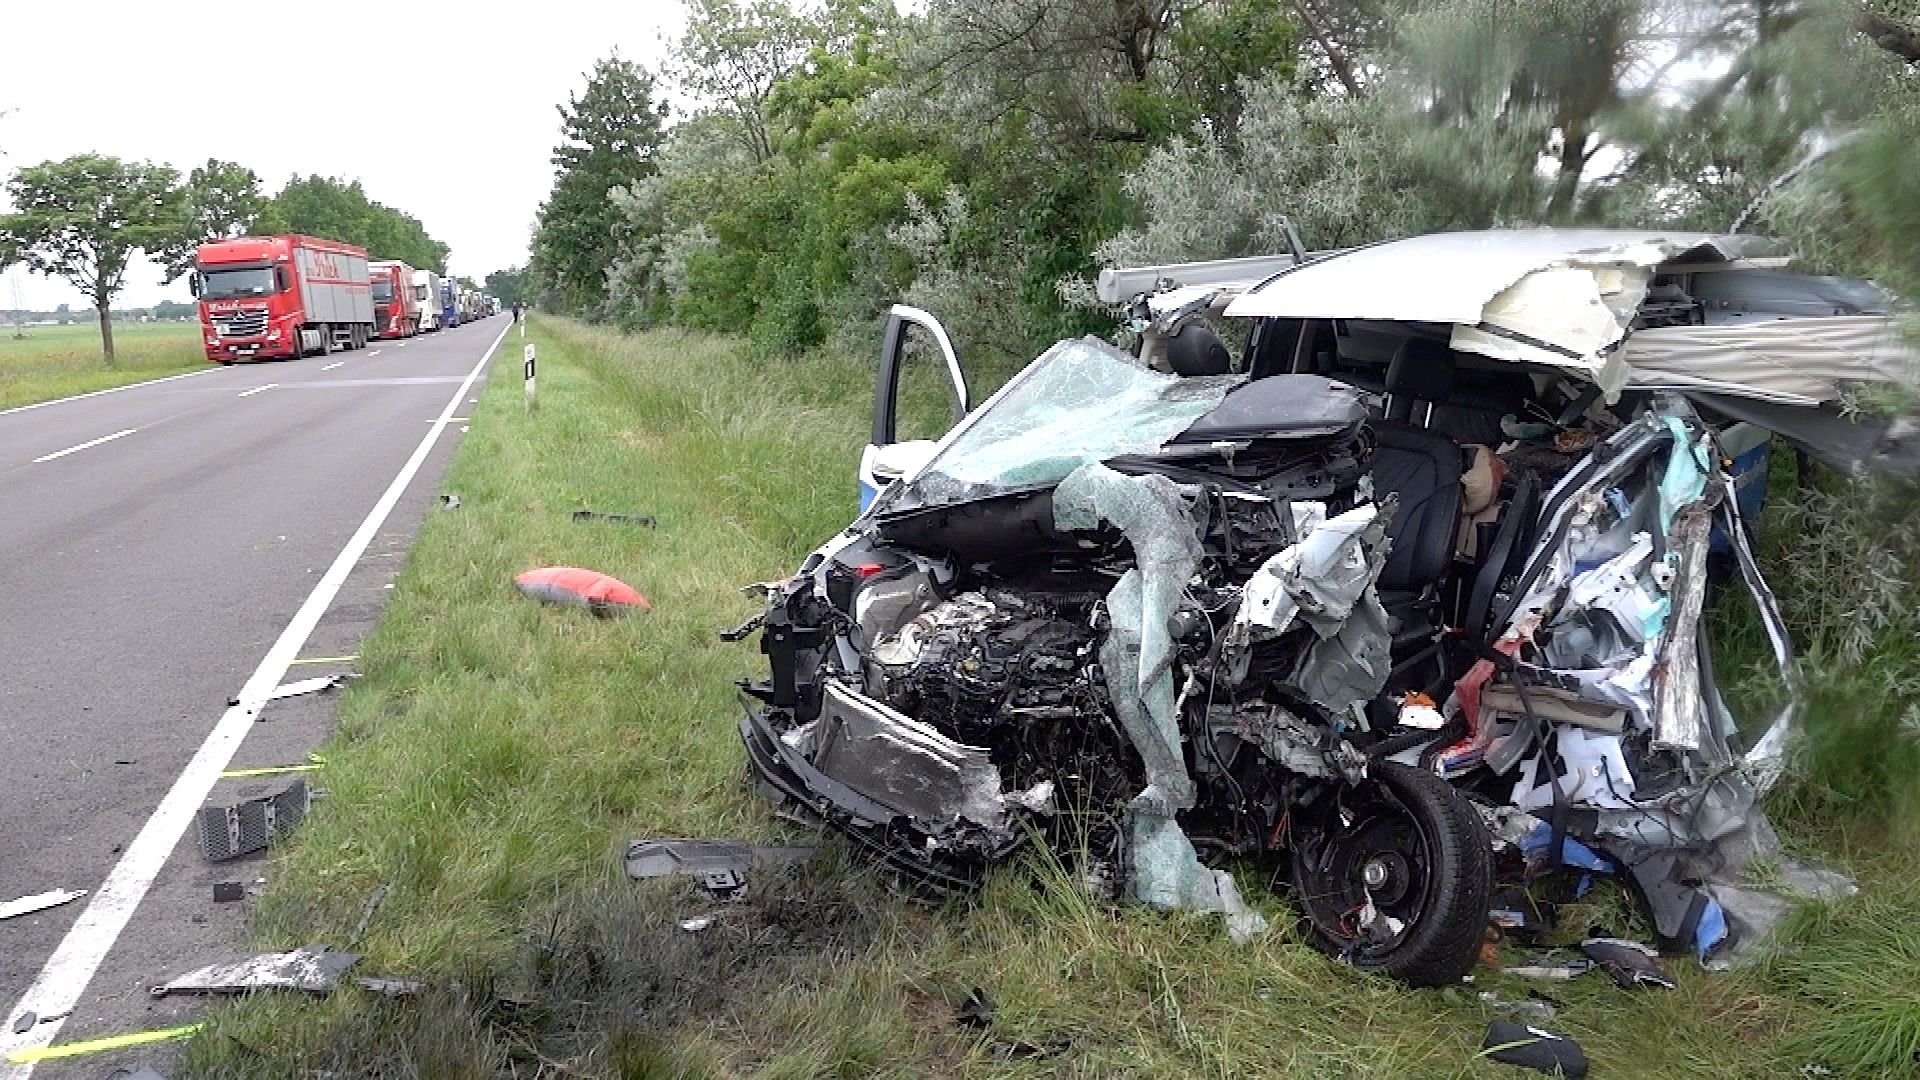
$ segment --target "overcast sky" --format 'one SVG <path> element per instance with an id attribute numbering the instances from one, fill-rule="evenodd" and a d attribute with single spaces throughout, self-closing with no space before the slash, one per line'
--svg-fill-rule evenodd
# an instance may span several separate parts
<path id="1" fill-rule="evenodd" d="M 183 5 L 144 0 L 0 1 L 0 173 L 86 151 L 171 164 L 183 172 L 213 156 L 253 168 L 270 194 L 293 175 L 321 174 L 360 180 L 372 198 L 421 218 L 431 235 L 450 246 L 452 270 L 476 278 L 524 260 L 535 209 L 551 187 L 550 152 L 559 132 L 554 106 L 582 87 L 593 60 L 616 48 L 626 57 L 654 67 L 684 18 L 679 0 L 535 0 L 529 3 L 332 0 L 239 0 Z M 91 306 L 75 290 L 15 267 L 0 275 L 0 307 Z M 116 302 L 130 308 L 189 298 L 184 280 L 163 288 L 153 267 L 142 266 Z"/>

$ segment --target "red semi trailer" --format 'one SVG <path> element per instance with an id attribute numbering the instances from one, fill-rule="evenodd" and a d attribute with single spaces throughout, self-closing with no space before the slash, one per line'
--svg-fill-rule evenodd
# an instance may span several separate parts
<path id="1" fill-rule="evenodd" d="M 358 247 L 300 235 L 237 238 L 199 246 L 191 285 L 198 301 L 207 359 L 222 364 L 244 359 L 292 358 L 325 352 L 335 344 L 347 349 L 361 349 L 374 335 L 374 301 L 366 252 Z"/>
<path id="2" fill-rule="evenodd" d="M 389 260 L 370 263 L 375 320 L 375 336 L 381 338 L 398 338 L 416 336 L 421 324 L 420 304 L 416 298 L 413 283 L 413 268 L 403 262 Z"/>

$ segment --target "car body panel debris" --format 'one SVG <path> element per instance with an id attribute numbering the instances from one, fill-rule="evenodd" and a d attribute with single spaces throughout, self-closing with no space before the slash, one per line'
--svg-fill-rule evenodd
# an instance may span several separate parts
<path id="1" fill-rule="evenodd" d="M 354 984 L 367 991 L 388 997 L 412 997 L 425 993 L 428 988 L 427 984 L 421 981 L 381 977 L 355 977 Z"/>
<path id="2" fill-rule="evenodd" d="M 687 876 L 714 899 L 729 900 L 744 897 L 751 871 L 774 869 L 813 858 L 818 852 L 818 848 L 806 846 L 760 846 L 732 840 L 670 838 L 637 840 L 630 845 L 625 860 L 627 875 L 636 880 L 672 876 Z"/>
<path id="3" fill-rule="evenodd" d="M 515 586 L 525 595 L 552 605 L 584 608 L 599 617 L 613 617 L 627 614 L 635 610 L 651 611 L 651 601 L 624 582 L 601 572 L 573 567 L 547 567 L 524 572 L 515 578 Z"/>
<path id="4" fill-rule="evenodd" d="M 342 977 L 360 958 L 358 954 L 332 951 L 323 947 L 309 946 L 287 952 L 263 954 L 236 961 L 213 964 L 184 973 L 153 987 L 150 992 L 155 997 L 178 993 L 219 994 L 243 993 L 258 990 L 292 990 L 317 995 L 331 993 Z"/>
<path id="5" fill-rule="evenodd" d="M 201 808 L 198 819 L 200 844 L 205 857 L 211 861 L 222 861 L 263 850 L 302 821 L 311 807 L 312 792 L 304 778 L 296 778 L 276 792 L 246 799 L 229 805 L 212 805 Z"/>
<path id="6" fill-rule="evenodd" d="M 1675 985 L 1654 948 L 1641 943 L 1615 938 L 1591 938 L 1581 942 L 1581 951 L 1600 969 L 1606 971 L 1616 984 L 1624 988 L 1640 986 L 1656 986 L 1672 989 Z"/>
<path id="7" fill-rule="evenodd" d="M 87 895 L 87 890 L 67 890 L 57 889 L 42 893 L 23 897 L 0 904 L 0 919 L 9 919 L 64 905 Z"/>
<path id="8" fill-rule="evenodd" d="M 584 509 L 573 511 L 571 518 L 575 523 L 592 522 L 601 522 L 649 528 L 657 527 L 658 523 L 657 518 L 653 515 L 610 513 Z"/>
<path id="9" fill-rule="evenodd" d="M 1588 1075 L 1589 1064 L 1583 1049 L 1574 1040 L 1530 1026 L 1497 1019 L 1491 1023 L 1482 1043 L 1483 1054 L 1492 1060 L 1574 1080 Z"/>

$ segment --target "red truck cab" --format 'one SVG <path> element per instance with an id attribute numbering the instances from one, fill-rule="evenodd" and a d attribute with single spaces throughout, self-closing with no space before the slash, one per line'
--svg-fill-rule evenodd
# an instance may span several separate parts
<path id="1" fill-rule="evenodd" d="M 305 236 L 242 237 L 205 244 L 197 249 L 192 285 L 198 303 L 207 359 L 223 364 L 246 359 L 293 358 L 327 351 L 334 346 L 357 350 L 374 336 L 374 310 L 367 259 L 364 249 Z"/>
<path id="2" fill-rule="evenodd" d="M 375 313 L 375 336 L 381 338 L 401 338 L 414 336 L 418 333 L 421 320 L 419 303 L 416 298 L 412 282 L 414 269 L 403 262 L 387 260 L 370 263 L 371 292 Z"/>

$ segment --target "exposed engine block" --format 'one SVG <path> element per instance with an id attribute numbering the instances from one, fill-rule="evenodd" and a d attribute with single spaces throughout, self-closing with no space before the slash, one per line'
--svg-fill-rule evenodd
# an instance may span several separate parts
<path id="1" fill-rule="evenodd" d="M 958 739 L 979 745 L 1007 744 L 1005 725 L 1085 716 L 1093 708 L 1083 655 L 1095 637 L 1085 619 L 1069 619 L 1053 606 L 1011 596 L 967 593 L 941 604 L 914 619 L 872 648 L 867 676 L 869 693 Z"/>

